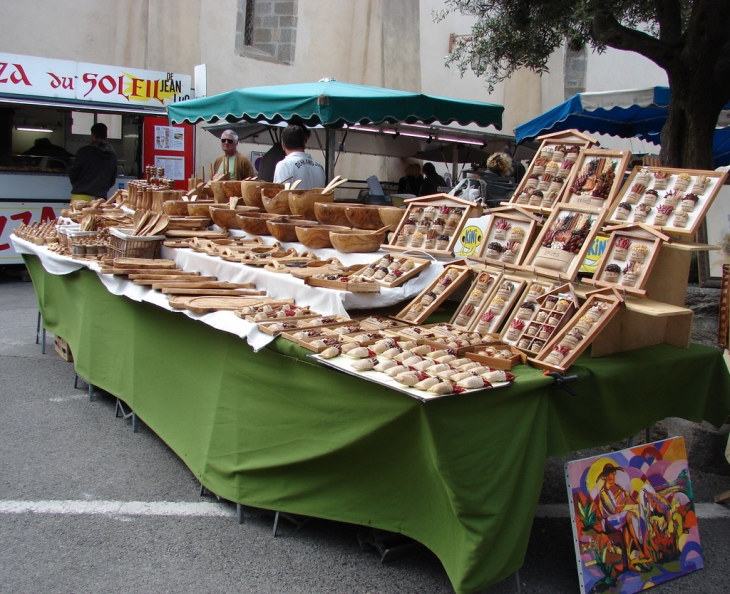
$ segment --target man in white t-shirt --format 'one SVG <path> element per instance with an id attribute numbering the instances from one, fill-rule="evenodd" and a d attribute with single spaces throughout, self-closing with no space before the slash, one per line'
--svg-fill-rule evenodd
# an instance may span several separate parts
<path id="1" fill-rule="evenodd" d="M 323 167 L 309 155 L 304 152 L 307 136 L 307 132 L 303 126 L 297 125 L 290 125 L 282 132 L 282 146 L 286 154 L 285 158 L 276 165 L 274 176 L 274 183 L 281 183 L 286 182 L 291 183 L 297 180 L 302 180 L 296 189 L 324 188 L 326 179 Z"/>

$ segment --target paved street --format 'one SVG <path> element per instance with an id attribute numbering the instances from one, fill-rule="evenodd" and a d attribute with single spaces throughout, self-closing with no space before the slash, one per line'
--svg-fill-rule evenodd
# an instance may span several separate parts
<path id="1" fill-rule="evenodd" d="M 439 561 L 424 548 L 388 564 L 381 564 L 377 554 L 360 551 L 357 538 L 360 527 L 314 519 L 300 530 L 282 519 L 276 539 L 272 535 L 273 516 L 249 512 L 243 525 L 236 523 L 235 506 L 209 496 L 199 497 L 199 485 L 182 461 L 143 424 L 133 434 L 130 421 L 114 417 L 114 397 L 101 393 L 90 403 L 86 389 L 74 389 L 74 368 L 54 353 L 52 334 L 48 336 L 45 356 L 34 342 L 37 309 L 31 283 L 1 282 L 0 287 L 0 587 L 0 592 L 37 593 L 157 592 L 356 593 L 448 593 L 453 591 Z M 562 469 L 563 459 L 550 460 L 525 564 L 520 573 L 523 593 L 579 593 Z M 713 495 L 730 488 L 730 472 L 715 474 L 692 468 L 706 569 L 656 589 L 664 593 L 727 593 L 730 562 L 730 509 L 710 503 Z M 512 593 L 518 591 L 514 576 L 487 590 L 489 594 Z M 584 457 L 592 452 L 579 452 L 573 458 Z"/>

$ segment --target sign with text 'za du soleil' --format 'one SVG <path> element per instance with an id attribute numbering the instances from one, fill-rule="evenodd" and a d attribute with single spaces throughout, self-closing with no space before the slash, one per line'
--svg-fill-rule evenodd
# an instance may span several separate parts
<path id="1" fill-rule="evenodd" d="M 190 75 L 136 69 L 130 68 L 0 53 L 0 93 L 94 102 L 162 108 L 168 104 L 192 98 Z"/>

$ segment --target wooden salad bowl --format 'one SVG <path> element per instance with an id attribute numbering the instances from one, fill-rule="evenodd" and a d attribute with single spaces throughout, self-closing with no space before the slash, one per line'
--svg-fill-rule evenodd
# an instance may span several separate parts
<path id="1" fill-rule="evenodd" d="M 241 229 L 236 215 L 252 212 L 250 207 L 238 207 L 235 209 L 220 205 L 209 205 L 209 214 L 214 223 L 224 229 Z"/>
<path id="2" fill-rule="evenodd" d="M 202 201 L 186 202 L 185 203 L 187 206 L 187 214 L 190 216 L 210 216 L 209 206 L 215 203 L 209 200 Z"/>
<path id="3" fill-rule="evenodd" d="M 256 212 L 247 212 L 249 213 L 238 214 L 237 216 L 240 228 L 247 233 L 254 235 L 272 235 L 267 225 L 267 221 L 272 219 L 281 218 L 281 216 L 272 214 Z"/>
<path id="4" fill-rule="evenodd" d="M 211 181 L 210 186 L 213 196 L 214 203 L 227 203 L 231 197 L 242 196 L 241 182 L 237 181 Z"/>
<path id="5" fill-rule="evenodd" d="M 271 235 L 281 242 L 297 242 L 296 226 L 311 226 L 318 225 L 318 223 L 297 218 L 281 217 L 267 220 L 266 223 Z"/>
<path id="6" fill-rule="evenodd" d="M 386 226 L 389 230 L 394 231 L 399 225 L 405 214 L 406 210 L 401 208 L 386 206 L 381 206 L 379 209 L 379 213 L 382 224 L 381 226 Z"/>
<path id="7" fill-rule="evenodd" d="M 289 196 L 290 190 L 282 190 L 277 192 L 275 189 L 267 188 L 261 189 L 261 196 L 263 205 L 267 213 L 281 215 L 288 215 L 292 214 L 289 205 Z"/>
<path id="8" fill-rule="evenodd" d="M 332 225 L 343 226 L 351 228 L 353 226 L 349 221 L 345 211 L 349 207 L 358 207 L 359 205 L 350 203 L 340 202 L 315 202 L 313 208 L 316 219 L 321 223 L 327 225 Z"/>
<path id="9" fill-rule="evenodd" d="M 170 216 L 189 216 L 188 206 L 189 202 L 181 200 L 171 200 L 163 202 L 163 212 Z M 208 216 L 208 212 L 206 212 L 203 216 Z"/>
<path id="10" fill-rule="evenodd" d="M 352 253 L 359 252 L 364 253 L 377 251 L 384 242 L 388 228 L 386 227 L 375 231 L 355 229 L 351 229 L 345 232 L 334 231 L 330 231 L 330 239 L 334 249 L 344 253 Z"/>
<path id="11" fill-rule="evenodd" d="M 379 213 L 382 207 L 373 205 L 360 205 L 355 207 L 350 206 L 345 209 L 345 213 L 350 225 L 358 229 L 373 230 L 380 229 L 384 224 Z"/>
<path id="12" fill-rule="evenodd" d="M 284 189 L 284 185 L 258 180 L 253 180 L 249 181 L 235 182 L 240 184 L 242 197 L 245 205 L 258 207 L 257 208 L 262 212 L 266 211 L 262 200 L 262 190 L 265 189 L 280 191 Z"/>
<path id="13" fill-rule="evenodd" d="M 314 249 L 333 248 L 330 238 L 330 231 L 343 232 L 350 231 L 349 227 L 330 225 L 316 225 L 312 226 L 296 226 L 295 230 L 298 241 L 307 247 Z"/>
<path id="14" fill-rule="evenodd" d="M 318 188 L 301 192 L 297 191 L 289 192 L 289 207 L 292 214 L 299 215 L 308 220 L 317 221 L 314 209 L 314 204 L 323 202 L 330 203 L 334 201 L 334 190 L 326 194 L 322 194 L 322 189 Z"/>

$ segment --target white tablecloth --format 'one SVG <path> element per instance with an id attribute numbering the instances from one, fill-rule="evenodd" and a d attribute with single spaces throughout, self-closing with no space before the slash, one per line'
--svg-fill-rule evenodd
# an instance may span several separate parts
<path id="1" fill-rule="evenodd" d="M 270 272 L 261 268 L 230 262 L 188 249 L 176 249 L 163 247 L 161 256 L 175 260 L 178 267 L 188 271 L 197 271 L 204 275 L 210 275 L 229 282 L 254 282 L 259 289 L 266 289 L 268 296 L 276 298 L 294 298 L 297 305 L 309 305 L 311 309 L 324 315 L 348 315 L 348 311 L 386 307 L 413 298 L 429 285 L 443 269 L 443 263 L 435 262 L 419 275 L 394 289 L 382 288 L 380 293 L 360 294 L 308 286 L 304 282 L 289 275 Z M 255 324 L 242 320 L 229 311 L 221 311 L 205 314 L 199 314 L 171 308 L 166 295 L 147 286 L 136 285 L 125 277 L 99 273 L 100 265 L 96 262 L 78 260 L 49 251 L 45 246 L 40 246 L 11 235 L 11 240 L 16 251 L 21 254 L 32 254 L 39 257 L 45 269 L 52 274 L 67 274 L 85 267 L 96 272 L 101 281 L 112 294 L 123 296 L 139 302 L 148 302 L 171 311 L 181 313 L 218 329 L 246 339 L 256 352 L 274 339 L 270 335 L 260 332 Z M 336 257 L 344 264 L 369 263 L 386 252 L 364 254 L 343 254 L 334 250 L 314 250 L 321 259 Z M 300 243 L 283 244 L 285 248 L 293 247 L 300 252 L 304 249 Z M 273 238 L 265 238 L 266 243 L 273 243 Z"/>

